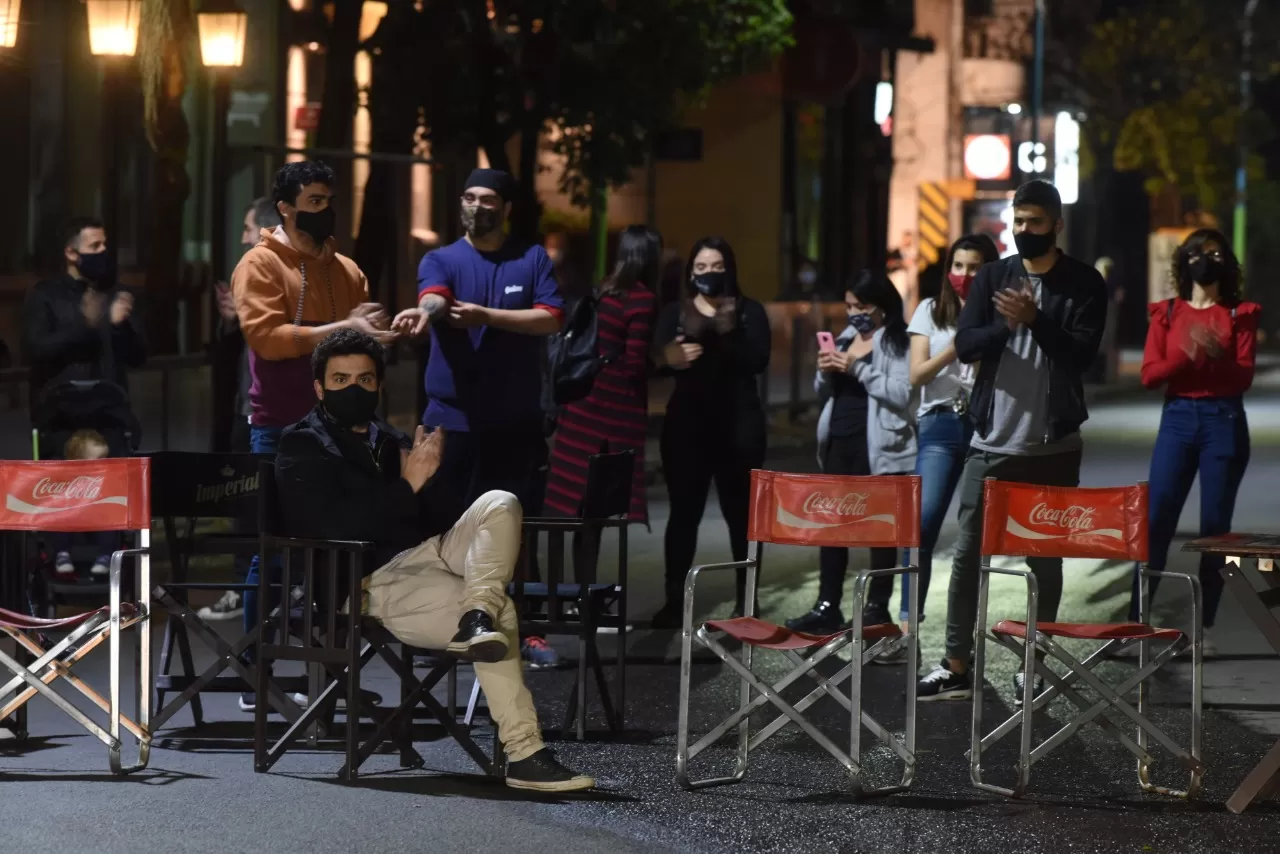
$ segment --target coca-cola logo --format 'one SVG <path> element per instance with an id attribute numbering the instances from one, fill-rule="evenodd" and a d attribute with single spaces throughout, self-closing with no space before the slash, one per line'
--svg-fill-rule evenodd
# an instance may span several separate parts
<path id="1" fill-rule="evenodd" d="M 868 493 L 851 492 L 841 496 L 835 495 L 830 495 L 815 491 L 807 497 L 802 506 L 805 513 L 831 515 L 841 517 L 860 517 L 866 515 L 867 509 Z"/>
<path id="2" fill-rule="evenodd" d="M 47 477 L 43 478 L 36 483 L 32 490 L 32 497 L 35 501 L 60 499 L 67 500 L 94 501 L 99 498 L 105 477 L 78 476 L 68 481 L 60 481 Z"/>
<path id="3" fill-rule="evenodd" d="M 1095 526 L 1096 509 L 1091 506 L 1075 504 L 1065 507 L 1052 507 L 1042 502 L 1035 505 L 1030 512 L 1029 521 L 1032 525 L 1036 525 L 1060 528 L 1075 533 L 1090 532 Z"/>

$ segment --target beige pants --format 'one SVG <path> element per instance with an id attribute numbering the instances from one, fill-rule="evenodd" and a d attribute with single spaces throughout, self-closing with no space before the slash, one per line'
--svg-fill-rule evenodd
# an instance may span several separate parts
<path id="1" fill-rule="evenodd" d="M 509 642 L 505 659 L 495 663 L 475 663 L 475 670 L 508 757 L 514 762 L 526 758 L 544 747 L 532 698 L 523 681 L 516 609 L 505 591 L 514 571 L 521 540 L 522 508 L 513 494 L 492 490 L 480 496 L 449 531 L 397 556 L 366 579 L 368 613 L 402 642 L 430 650 L 443 650 L 456 632 L 460 616 L 476 608 L 489 614 Z"/>

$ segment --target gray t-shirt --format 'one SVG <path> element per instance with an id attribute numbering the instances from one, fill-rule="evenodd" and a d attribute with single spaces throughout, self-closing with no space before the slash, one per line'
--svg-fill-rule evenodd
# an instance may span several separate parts
<path id="1" fill-rule="evenodd" d="M 1078 432 L 1051 442 L 1048 416 L 1049 362 L 1027 327 L 1021 326 L 1011 334 L 1000 360 L 994 382 L 992 416 L 985 436 L 973 436 L 972 448 L 993 453 L 1024 456 L 1048 455 L 1067 452 L 1080 447 L 1081 441 Z M 1038 307 L 1042 301 L 1042 279 L 1029 275 L 1026 280 L 1033 292 Z"/>

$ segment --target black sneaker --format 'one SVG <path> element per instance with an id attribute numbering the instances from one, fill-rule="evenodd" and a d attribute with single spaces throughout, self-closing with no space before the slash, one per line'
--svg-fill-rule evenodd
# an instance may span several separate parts
<path id="1" fill-rule="evenodd" d="M 917 688 L 917 702 L 929 702 L 947 700 L 958 700 L 971 699 L 973 692 L 971 679 L 968 671 L 962 674 L 955 674 L 949 668 L 947 661 L 943 660 L 940 666 L 919 681 Z"/>
<path id="2" fill-rule="evenodd" d="M 506 777 L 506 785 L 512 788 L 544 792 L 564 792 L 585 790 L 594 788 L 595 782 L 593 777 L 575 772 L 561 765 L 547 748 L 543 748 L 531 756 L 521 761 L 508 763 Z"/>
<path id="3" fill-rule="evenodd" d="M 864 607 L 862 623 L 864 627 L 887 624 L 894 622 L 887 608 L 876 604 L 869 604 Z"/>
<path id="4" fill-rule="evenodd" d="M 1014 690 L 1014 708 L 1023 708 L 1023 702 L 1025 682 L 1025 677 L 1023 672 L 1017 672 L 1014 676 L 1013 680 Z M 1039 696 L 1044 691 L 1044 680 L 1040 675 L 1036 675 L 1034 679 L 1033 688 L 1033 698 Z"/>
<path id="5" fill-rule="evenodd" d="M 787 628 L 796 631 L 817 635 L 828 635 L 836 633 L 847 627 L 842 614 L 838 606 L 830 602 L 820 601 L 807 613 L 799 617 L 787 620 L 785 624 Z"/>
<path id="6" fill-rule="evenodd" d="M 683 625 L 683 599 L 669 599 L 665 603 L 651 618 L 650 625 L 651 629 L 681 629 Z"/>
<path id="7" fill-rule="evenodd" d="M 463 660 L 472 662 L 491 663 L 500 661 L 507 655 L 508 645 L 506 636 L 495 629 L 492 619 L 486 612 L 476 609 L 464 613 L 460 619 L 458 631 L 447 647 L 447 652 L 456 655 Z"/>

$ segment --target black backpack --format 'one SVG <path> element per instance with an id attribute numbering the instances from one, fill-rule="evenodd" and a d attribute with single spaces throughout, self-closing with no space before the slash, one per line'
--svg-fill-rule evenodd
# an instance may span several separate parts
<path id="1" fill-rule="evenodd" d="M 595 379 L 609 359 L 599 353 L 598 334 L 598 301 L 596 295 L 590 294 L 580 298 L 569 307 L 562 330 L 548 338 L 546 381 L 544 385 L 544 409 L 550 411 L 554 408 L 581 400 L 590 393 Z"/>

